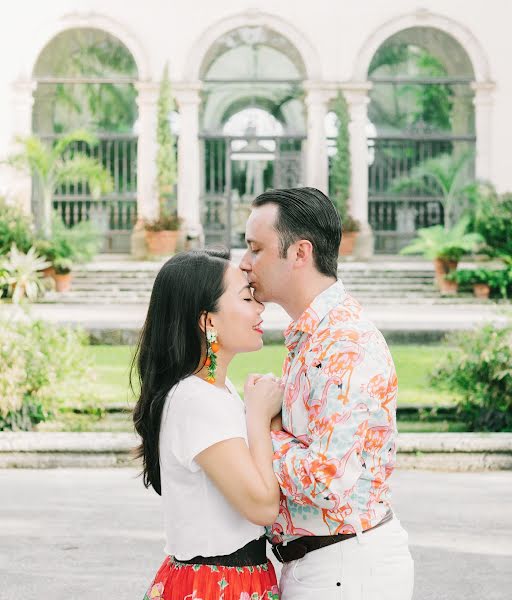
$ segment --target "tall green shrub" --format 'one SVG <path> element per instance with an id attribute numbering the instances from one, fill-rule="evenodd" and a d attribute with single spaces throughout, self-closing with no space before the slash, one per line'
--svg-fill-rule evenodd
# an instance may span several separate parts
<path id="1" fill-rule="evenodd" d="M 351 163 L 349 143 L 350 143 L 348 127 L 349 123 L 349 117 L 347 104 L 343 94 L 339 91 L 335 105 L 335 112 L 338 123 L 338 132 L 336 140 L 336 154 L 333 158 L 331 169 L 332 183 L 332 198 L 337 208 L 343 223 L 348 219 L 348 202 L 350 193 L 351 179 Z"/>
<path id="2" fill-rule="evenodd" d="M 459 417 L 466 422 L 470 430 L 479 431 L 512 431 L 512 323 L 501 329 L 493 325 L 486 325 L 477 330 L 455 334 L 448 338 L 448 342 L 454 349 L 432 375 L 434 384 L 439 387 L 459 392 L 461 397 L 458 407 Z"/>
<path id="3" fill-rule="evenodd" d="M 169 119 L 174 106 L 170 81 L 168 71 L 168 65 L 166 64 L 160 85 L 158 101 L 157 132 L 157 138 L 158 148 L 156 161 L 157 165 L 157 177 L 158 191 L 160 202 L 160 212 L 166 212 L 166 200 L 173 195 L 177 177 L 177 166 L 175 142 L 170 125 Z"/>

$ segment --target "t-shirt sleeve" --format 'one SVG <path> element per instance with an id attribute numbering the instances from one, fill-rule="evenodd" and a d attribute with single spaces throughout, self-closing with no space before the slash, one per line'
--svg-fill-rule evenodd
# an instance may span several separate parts
<path id="1" fill-rule="evenodd" d="M 168 446 L 182 466 L 191 471 L 198 471 L 200 467 L 195 461 L 195 457 L 204 450 L 217 443 L 229 439 L 246 437 L 245 422 L 242 406 L 238 406 L 236 398 L 231 397 L 216 389 L 210 390 L 201 382 L 192 385 L 187 382 L 183 382 L 170 394 L 169 405 L 161 435 L 165 435 L 168 439 Z"/>

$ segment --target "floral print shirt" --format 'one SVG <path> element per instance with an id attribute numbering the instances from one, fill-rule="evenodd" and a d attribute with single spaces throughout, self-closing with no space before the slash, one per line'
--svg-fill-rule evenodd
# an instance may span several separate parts
<path id="1" fill-rule="evenodd" d="M 272 433 L 274 448 L 274 469 L 282 490 L 279 515 L 273 526 L 267 529 L 267 534 L 273 543 L 285 542 L 303 535 L 328 535 L 365 530 L 377 524 L 389 510 L 390 492 L 388 482 L 395 463 L 397 377 L 391 354 L 381 333 L 365 318 L 359 303 L 347 294 L 342 283 L 338 281 L 318 296 L 306 310 L 285 332 L 285 343 L 289 352 L 282 367 L 285 386 L 282 414 L 283 431 Z"/>

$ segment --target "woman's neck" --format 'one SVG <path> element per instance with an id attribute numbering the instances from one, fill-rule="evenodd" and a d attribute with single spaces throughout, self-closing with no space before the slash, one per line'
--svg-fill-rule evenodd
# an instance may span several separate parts
<path id="1" fill-rule="evenodd" d="M 217 355 L 217 364 L 215 372 L 215 380 L 212 384 L 224 390 L 226 386 L 227 369 L 233 357 L 233 356 L 226 357 L 221 351 Z M 202 366 L 195 374 L 203 379 L 207 380 L 208 372 L 208 366 Z M 204 356 L 201 361 L 201 365 L 204 364 Z"/>

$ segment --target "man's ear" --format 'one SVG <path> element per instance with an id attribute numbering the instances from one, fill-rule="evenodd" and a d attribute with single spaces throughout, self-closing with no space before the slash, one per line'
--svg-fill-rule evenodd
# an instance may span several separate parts
<path id="1" fill-rule="evenodd" d="M 310 262 L 312 258 L 313 252 L 313 246 L 309 240 L 300 240 L 295 243 L 296 248 L 295 249 L 296 254 L 295 265 L 301 267 Z"/>

